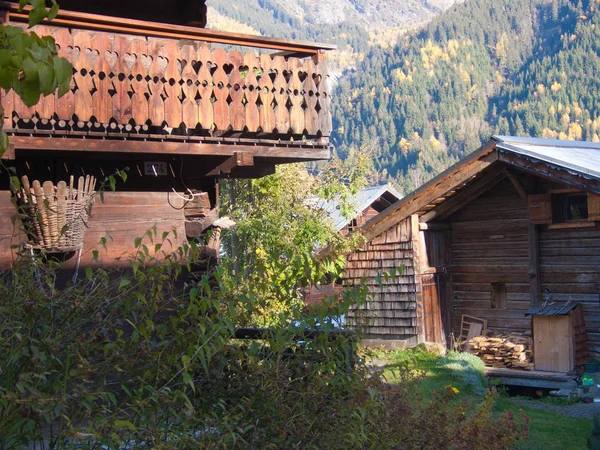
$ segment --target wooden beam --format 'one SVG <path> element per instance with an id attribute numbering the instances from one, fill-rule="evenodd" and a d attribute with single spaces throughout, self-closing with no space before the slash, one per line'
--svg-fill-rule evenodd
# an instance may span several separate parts
<path id="1" fill-rule="evenodd" d="M 511 182 L 517 191 L 521 198 L 527 201 L 528 195 L 527 191 L 526 190 L 519 180 L 516 175 L 513 174 L 510 170 L 506 169 L 505 168 L 505 173 L 508 178 Z"/>
<path id="2" fill-rule="evenodd" d="M 207 174 L 207 176 L 219 176 L 223 174 L 230 174 L 234 168 L 239 167 L 246 167 L 254 165 L 254 158 L 252 154 L 247 152 L 235 152 L 233 156 L 230 157 L 225 161 Z"/>
<path id="3" fill-rule="evenodd" d="M 536 306 L 541 304 L 541 274 L 539 248 L 539 229 L 537 225 L 528 222 L 528 249 L 529 267 L 528 274 L 530 282 L 530 297 L 532 306 Z"/>
<path id="4" fill-rule="evenodd" d="M 232 156 L 236 153 L 247 152 L 255 157 L 270 158 L 280 158 L 300 161 L 307 160 L 325 160 L 330 158 L 330 148 L 313 147 L 260 145 L 215 143 L 207 142 L 189 142 L 125 139 L 49 137 L 13 135 L 8 138 L 16 150 L 40 150 L 60 152 L 128 153 L 145 154 L 180 155 Z"/>
<path id="5" fill-rule="evenodd" d="M 369 241 L 405 218 L 415 213 L 439 197 L 468 180 L 497 160 L 497 152 L 493 152 L 496 142 L 492 140 L 480 149 L 447 170 L 385 210 L 377 216 L 367 222 L 359 231 L 365 238 Z"/>
<path id="6" fill-rule="evenodd" d="M 443 222 L 425 223 L 421 222 L 419 225 L 419 229 L 422 231 L 444 231 L 451 230 L 451 224 L 447 222 Z"/>
<path id="7" fill-rule="evenodd" d="M 256 164 L 255 166 L 249 167 L 237 167 L 232 170 L 230 174 L 224 175 L 216 178 L 237 178 L 248 179 L 259 178 L 276 173 L 276 168 L 274 164 Z"/>
<path id="8" fill-rule="evenodd" d="M 488 174 L 484 174 L 478 179 L 476 179 L 430 211 L 421 216 L 420 221 L 425 224 L 435 218 L 441 219 L 447 217 L 486 192 L 505 178 L 507 176 L 502 172 L 498 171 L 494 171 Z"/>
<path id="9" fill-rule="evenodd" d="M 417 322 L 416 329 L 419 343 L 426 342 L 426 334 L 424 312 L 424 299 L 423 286 L 421 274 L 422 272 L 420 232 L 419 227 L 419 217 L 415 214 L 410 215 L 411 235 L 413 258 L 413 267 L 416 289 L 416 304 Z"/>
<path id="10" fill-rule="evenodd" d="M 61 9 L 51 22 L 44 20 L 41 25 L 60 26 L 65 26 L 77 29 L 85 29 L 126 34 L 201 41 L 231 45 L 245 46 L 285 51 L 296 56 L 305 56 L 318 55 L 321 50 L 336 50 L 335 45 L 266 37 L 255 35 L 217 31 L 203 28 L 161 23 L 70 11 Z M 0 9 L 8 11 L 10 15 L 10 21 L 27 23 L 29 7 L 25 7 L 23 12 L 19 12 L 19 3 L 0 2 Z"/>

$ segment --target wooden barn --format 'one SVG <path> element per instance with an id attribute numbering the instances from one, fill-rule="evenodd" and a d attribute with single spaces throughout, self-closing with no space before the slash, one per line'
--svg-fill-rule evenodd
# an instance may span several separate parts
<path id="1" fill-rule="evenodd" d="M 319 208 L 325 211 L 332 224 L 341 234 L 346 235 L 351 232 L 356 230 L 363 225 L 369 220 L 396 202 L 401 199 L 402 195 L 395 189 L 388 185 L 379 185 L 362 189 L 350 199 L 350 203 L 354 211 L 350 219 L 342 214 L 339 202 L 334 199 L 326 201 L 316 197 L 309 198 L 308 202 L 316 208 Z M 343 288 L 341 280 L 337 280 L 330 283 L 310 286 L 305 293 L 305 303 L 309 305 L 320 302 L 325 298 L 341 292 Z"/>
<path id="2" fill-rule="evenodd" d="M 72 176 L 77 189 L 79 177 L 93 177 L 100 181 L 117 171 L 127 169 L 127 181 L 95 201 L 86 228 L 81 251 L 81 267 L 127 265 L 127 254 L 134 249 L 134 240 L 155 225 L 159 236 L 165 231 L 178 231 L 173 244 L 200 236 L 218 217 L 218 181 L 222 178 L 253 178 L 272 173 L 277 164 L 329 159 L 331 120 L 325 51 L 334 46 L 214 31 L 202 28 L 206 22 L 206 2 L 181 0 L 82 2 L 65 0 L 57 17 L 32 29 L 40 35 L 53 35 L 60 53 L 74 65 L 70 92 L 60 98 L 53 96 L 42 97 L 35 107 L 27 107 L 14 92 L 0 91 L 1 103 L 4 109 L 3 126 L 11 141 L 3 165 L 15 167 L 17 176 L 39 181 L 49 192 L 22 191 L 22 199 L 50 198 L 55 185 L 64 191 Z M 11 265 L 27 240 L 11 200 L 8 173 L 0 174 L 0 269 Z M 28 16 L 13 3 L 0 2 L 0 16 L 5 24 L 26 27 Z M 92 252 L 105 235 L 110 235 L 107 251 L 100 251 L 98 262 L 93 261 Z M 60 192 L 50 201 L 65 202 L 65 197 Z M 73 256 L 64 267 L 72 267 L 77 259 Z M 52 240 L 40 244 L 55 250 Z M 51 220 L 40 227 L 57 227 Z"/>
<path id="3" fill-rule="evenodd" d="M 525 313 L 532 307 L 577 304 L 582 306 L 588 357 L 600 354 L 600 143 L 494 136 L 482 147 L 366 223 L 360 230 L 367 242 L 363 248 L 349 256 L 343 284 L 354 285 L 367 281 L 373 297 L 362 310 L 354 310 L 348 319 L 351 326 L 362 330 L 367 341 L 374 344 L 405 345 L 426 342 L 449 343 L 451 334 L 459 337 L 463 315 L 484 319 L 487 328 L 499 332 L 531 332 L 532 318 Z M 402 275 L 378 281 L 378 277 L 393 268 L 403 267 Z"/>

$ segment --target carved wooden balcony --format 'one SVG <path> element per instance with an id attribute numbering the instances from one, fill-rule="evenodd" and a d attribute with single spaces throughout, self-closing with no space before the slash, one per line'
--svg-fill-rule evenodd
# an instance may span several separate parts
<path id="1" fill-rule="evenodd" d="M 239 149 L 266 146 L 262 156 L 270 156 L 268 147 L 279 148 L 272 156 L 283 157 L 289 153 L 280 149 L 304 149 L 296 153 L 300 159 L 322 159 L 329 154 L 328 136 L 331 130 L 330 104 L 324 53 L 330 46 L 219 32 L 199 28 L 162 24 L 65 11 L 61 11 L 53 22 L 33 28 L 38 34 L 54 36 L 60 54 L 73 64 L 74 70 L 70 92 L 60 98 L 53 96 L 42 97 L 36 106 L 27 108 L 13 92 L 0 91 L 1 99 L 5 111 L 4 128 L 11 133 L 12 147 L 45 150 L 98 151 L 189 154 L 200 150 L 215 154 L 232 154 L 222 144 L 235 144 Z M 0 2 L 6 24 L 25 26 L 27 15 L 19 12 L 14 4 Z M 242 51 L 211 44 L 245 47 Z M 275 50 L 273 54 L 259 53 L 257 49 Z"/>

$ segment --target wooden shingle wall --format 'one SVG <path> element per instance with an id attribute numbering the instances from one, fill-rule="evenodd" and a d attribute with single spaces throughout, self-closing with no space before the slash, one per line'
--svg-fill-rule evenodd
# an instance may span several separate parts
<path id="1" fill-rule="evenodd" d="M 351 286 L 366 283 L 369 287 L 371 297 L 363 307 L 350 312 L 347 319 L 348 325 L 361 332 L 365 339 L 386 339 L 403 340 L 409 343 L 417 343 L 418 325 L 417 285 L 413 263 L 415 257 L 411 219 L 408 218 L 374 239 L 363 248 L 348 257 L 344 278 L 344 285 Z M 386 278 L 384 274 L 389 273 L 390 269 L 404 267 L 402 275 Z"/>
<path id="2" fill-rule="evenodd" d="M 530 287 L 528 273 L 528 221 L 527 204 L 518 194 L 510 181 L 506 179 L 452 215 L 449 220 L 452 224 L 452 234 L 451 253 L 452 297 L 450 301 L 451 327 L 457 337 L 460 330 L 461 315 L 465 314 L 487 319 L 489 328 L 505 331 L 525 331 L 530 329 L 531 319 L 526 317 L 524 313 L 530 306 Z M 491 296 L 495 286 L 497 290 L 503 286 L 506 290 L 506 307 L 494 307 Z"/>

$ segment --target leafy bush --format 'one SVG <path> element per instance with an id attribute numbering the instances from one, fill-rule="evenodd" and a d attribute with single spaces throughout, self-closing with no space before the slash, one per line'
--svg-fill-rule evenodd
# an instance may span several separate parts
<path id="1" fill-rule="evenodd" d="M 233 340 L 235 327 L 247 323 L 254 302 L 261 293 L 281 302 L 288 293 L 275 287 L 271 277 L 257 273 L 252 292 L 240 292 L 233 276 L 218 268 L 195 279 L 189 272 L 200 249 L 193 242 L 168 255 L 162 251 L 162 242 L 170 237 L 151 230 L 140 240 L 129 271 L 86 270 L 84 278 L 58 289 L 60 274 L 52 265 L 24 259 L 0 278 L 0 448 L 9 449 L 23 446 L 64 449 L 71 448 L 281 448 L 439 448 L 439 444 L 450 442 L 453 448 L 507 448 L 523 426 L 513 417 L 491 418 L 491 397 L 473 414 L 463 416 L 456 408 L 452 388 L 435 394 L 436 402 L 419 401 L 410 391 L 410 371 L 403 372 L 406 383 L 391 387 L 357 360 L 352 371 L 348 371 L 348 349 L 356 345 L 355 337 L 337 333 L 331 339 L 325 334 L 299 341 L 296 337 L 305 328 L 333 331 L 330 317 L 343 314 L 352 303 L 364 301 L 367 290 L 350 291 L 341 299 L 332 300 L 308 315 L 280 315 L 278 328 L 264 341 Z M 321 262 L 305 265 L 311 274 Z"/>

